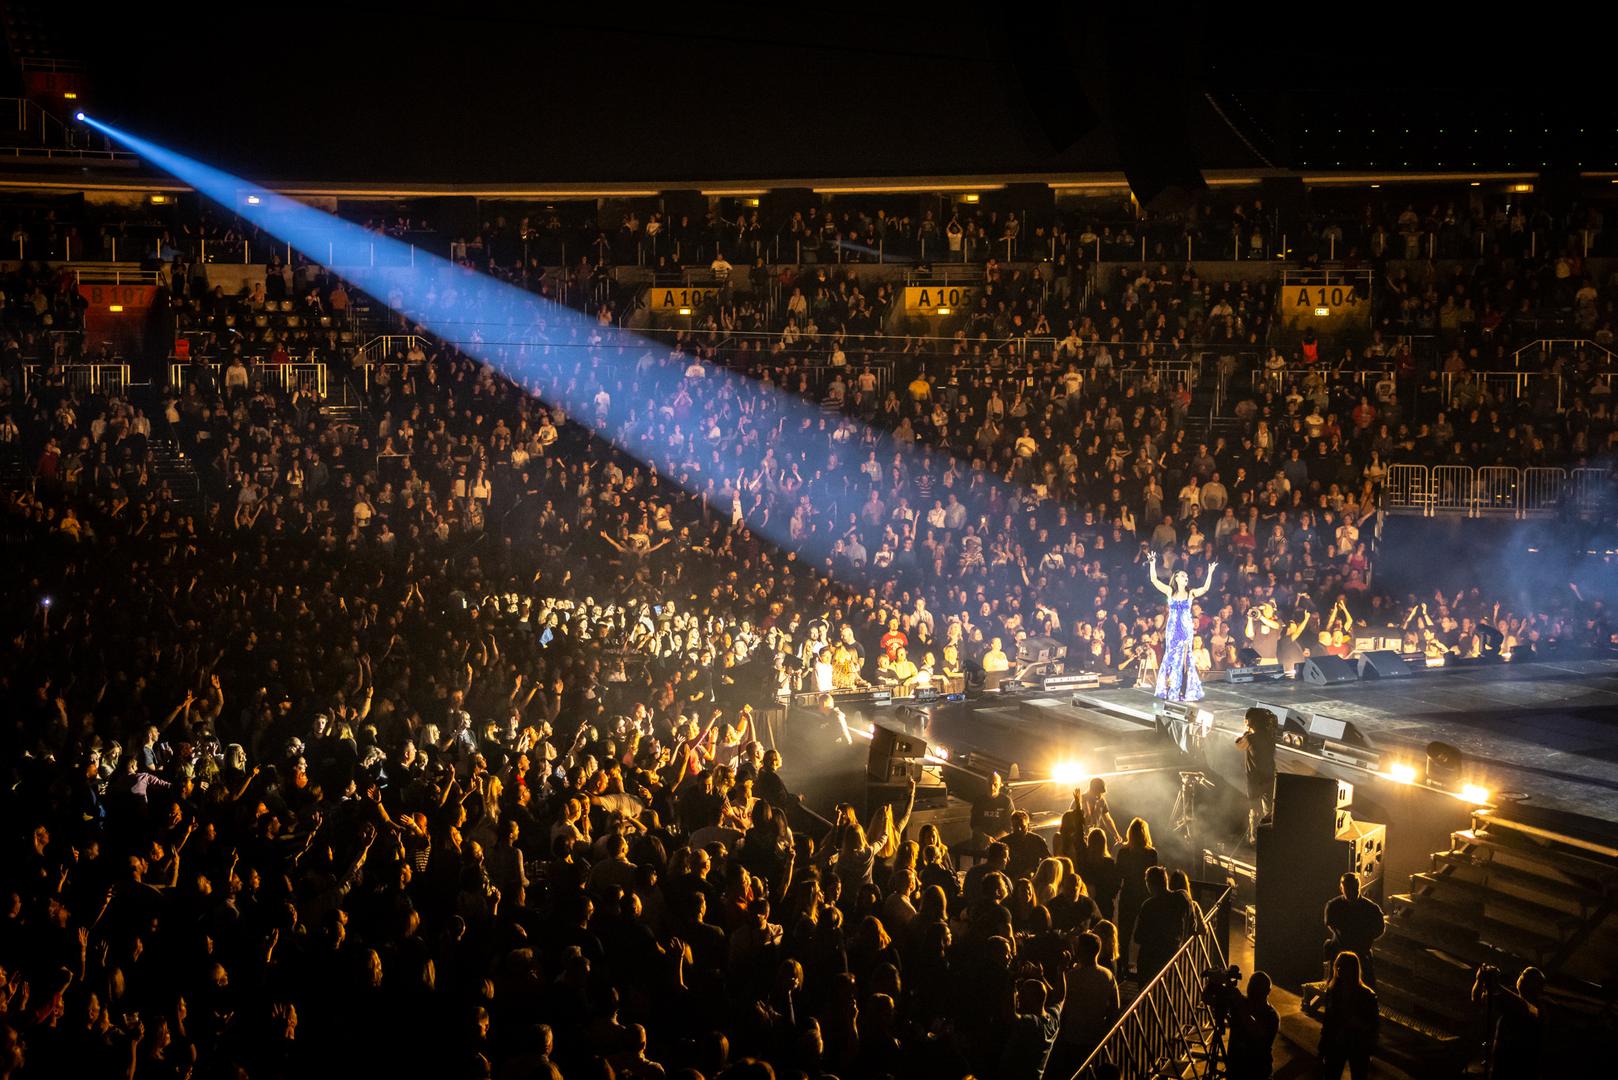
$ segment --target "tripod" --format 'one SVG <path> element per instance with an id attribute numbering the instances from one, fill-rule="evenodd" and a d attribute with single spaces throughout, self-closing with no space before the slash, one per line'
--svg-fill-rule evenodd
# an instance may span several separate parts
<path id="1" fill-rule="evenodd" d="M 1197 809 L 1197 801 L 1198 791 L 1204 788 L 1211 789 L 1215 786 L 1201 771 L 1181 771 L 1180 775 L 1180 789 L 1176 797 L 1171 816 L 1174 830 L 1188 841 L 1193 841 L 1198 822 Z"/>
<path id="2" fill-rule="evenodd" d="M 1229 1022 L 1228 1015 L 1228 1005 L 1216 1003 L 1210 1007 L 1214 1020 L 1214 1026 L 1206 1044 L 1203 1077 L 1223 1076 L 1228 1075 L 1228 1051 L 1226 1043 Z"/>

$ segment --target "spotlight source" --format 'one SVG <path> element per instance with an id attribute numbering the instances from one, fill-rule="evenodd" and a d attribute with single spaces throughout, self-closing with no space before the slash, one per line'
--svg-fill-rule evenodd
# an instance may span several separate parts
<path id="1" fill-rule="evenodd" d="M 1052 781 L 1065 786 L 1082 786 L 1088 779 L 1089 775 L 1088 771 L 1082 763 L 1075 761 L 1060 761 L 1052 769 Z"/>
<path id="2" fill-rule="evenodd" d="M 1467 802 L 1478 805 L 1488 804 L 1491 800 L 1491 792 L 1485 787 L 1471 783 L 1463 784 L 1461 792 L 1462 799 Z"/>
<path id="3" fill-rule="evenodd" d="M 86 115 L 81 111 L 75 113 L 75 119 L 80 122 L 86 121 Z"/>
<path id="4" fill-rule="evenodd" d="M 1391 766 L 1388 775 L 1394 781 L 1403 784 L 1414 784 L 1419 776 L 1415 766 L 1405 762 L 1396 762 Z"/>

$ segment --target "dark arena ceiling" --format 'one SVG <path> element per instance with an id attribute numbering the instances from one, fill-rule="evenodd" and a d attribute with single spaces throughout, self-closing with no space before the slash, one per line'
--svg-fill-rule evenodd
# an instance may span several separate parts
<path id="1" fill-rule="evenodd" d="M 1454 13 L 1411 16 L 1357 8 L 1347 20 L 1192 5 L 1057 12 L 1043 5 L 1013 4 L 937 18 L 910 11 L 705 8 L 700 15 L 651 10 L 639 21 L 616 19 L 573 6 L 315 4 L 296 1 L 271 7 L 215 4 L 188 19 L 142 5 L 110 6 L 63 28 L 85 63 L 95 115 L 244 174 L 275 180 L 369 180 L 424 183 L 633 182 L 1071 172 L 1125 169 L 1175 184 L 1197 170 L 1513 168 L 1609 169 L 1618 163 L 1617 114 L 1586 64 L 1568 61 L 1559 30 L 1535 34 L 1464 28 Z"/>

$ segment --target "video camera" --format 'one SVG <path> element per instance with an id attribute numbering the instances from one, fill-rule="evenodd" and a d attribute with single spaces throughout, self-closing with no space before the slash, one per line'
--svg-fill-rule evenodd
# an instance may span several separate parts
<path id="1" fill-rule="evenodd" d="M 1230 1002 L 1240 995 L 1241 969 L 1236 965 L 1231 965 L 1222 969 L 1215 968 L 1204 970 L 1201 974 L 1202 983 L 1201 996 L 1202 1001 L 1218 1018 L 1227 1015 Z"/>

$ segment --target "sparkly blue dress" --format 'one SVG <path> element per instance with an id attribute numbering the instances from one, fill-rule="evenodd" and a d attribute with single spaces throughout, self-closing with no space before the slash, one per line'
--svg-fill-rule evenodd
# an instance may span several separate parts
<path id="1" fill-rule="evenodd" d="M 1193 620 L 1191 598 L 1181 600 L 1169 599 L 1165 629 L 1164 654 L 1158 670 L 1155 697 L 1171 701 L 1200 701 L 1204 695 L 1203 686 L 1192 659 Z"/>

